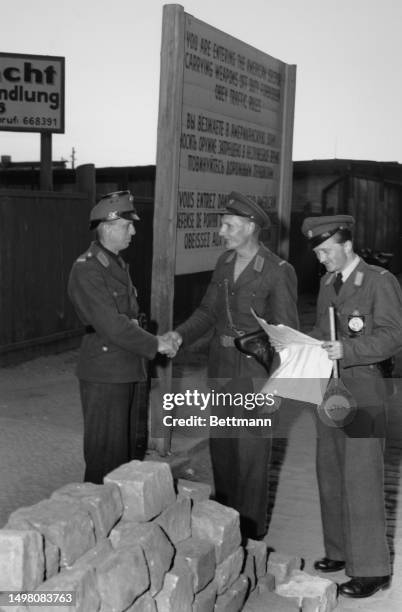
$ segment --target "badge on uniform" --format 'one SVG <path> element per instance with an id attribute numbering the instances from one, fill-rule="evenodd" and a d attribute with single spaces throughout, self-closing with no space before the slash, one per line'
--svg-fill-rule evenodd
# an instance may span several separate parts
<path id="1" fill-rule="evenodd" d="M 365 316 L 360 314 L 358 310 L 354 310 L 352 315 L 348 316 L 348 328 L 351 336 L 356 336 L 362 334 L 364 330 L 365 326 Z"/>

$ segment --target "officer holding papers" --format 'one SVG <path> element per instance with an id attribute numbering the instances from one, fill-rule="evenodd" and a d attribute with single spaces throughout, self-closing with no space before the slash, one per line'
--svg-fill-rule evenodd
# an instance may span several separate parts
<path id="1" fill-rule="evenodd" d="M 385 395 L 382 373 L 381 362 L 397 353 L 402 347 L 402 293 L 397 279 L 385 269 L 367 264 L 354 252 L 352 234 L 355 219 L 348 215 L 305 218 L 301 230 L 310 243 L 318 259 L 326 267 L 326 274 L 322 277 L 317 306 L 316 322 L 311 335 L 320 340 L 330 359 L 339 361 L 341 379 L 356 402 L 357 409 L 352 421 L 343 427 L 329 425 L 317 418 L 317 469 L 325 547 L 325 557 L 315 562 L 315 568 L 322 572 L 334 572 L 344 568 L 350 580 L 340 585 L 340 595 L 356 598 L 368 597 L 390 585 L 390 564 L 385 532 L 385 516 L 383 492 L 383 458 L 385 427 Z M 335 308 L 338 340 L 330 340 L 328 309 L 332 304 Z"/>

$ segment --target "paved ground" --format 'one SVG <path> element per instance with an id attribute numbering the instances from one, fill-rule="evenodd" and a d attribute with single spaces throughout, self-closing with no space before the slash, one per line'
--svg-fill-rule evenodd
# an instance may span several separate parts
<path id="1" fill-rule="evenodd" d="M 71 351 L 57 356 L 40 358 L 15 367 L 5 368 L 0 371 L 0 528 L 6 522 L 8 514 L 19 506 L 32 504 L 47 496 L 56 488 L 69 482 L 82 480 L 83 462 L 81 445 L 82 425 L 77 385 L 73 373 L 77 352 Z M 274 441 L 271 475 L 271 517 L 267 541 L 271 547 L 281 552 L 306 558 L 306 569 L 310 572 L 312 560 L 323 554 L 317 486 L 314 471 L 315 433 L 311 408 L 293 405 L 286 416 L 287 438 Z M 389 412 L 390 419 L 386 458 L 386 498 L 389 538 L 394 556 L 394 576 L 392 588 L 369 599 L 353 601 L 341 598 L 337 610 L 344 612 L 355 610 L 383 612 L 399 612 L 402 608 L 402 508 L 401 500 L 402 414 L 399 400 L 395 400 Z M 175 431 L 171 449 L 175 452 L 170 458 L 181 475 L 193 479 L 211 482 L 210 459 L 205 441 L 182 435 Z M 203 374 L 203 359 L 199 357 L 191 361 L 185 359 L 176 366 L 176 374 L 198 379 Z M 304 304 L 304 324 L 307 329 L 313 301 Z M 342 572 L 332 576 L 341 582 L 347 578 Z M 402 368 L 399 361 L 396 370 L 401 377 Z M 155 453 L 151 453 L 150 458 L 156 458 Z"/>

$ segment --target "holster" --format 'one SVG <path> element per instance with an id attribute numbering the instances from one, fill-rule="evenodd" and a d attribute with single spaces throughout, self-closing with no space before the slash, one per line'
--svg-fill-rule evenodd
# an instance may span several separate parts
<path id="1" fill-rule="evenodd" d="M 270 343 L 267 335 L 262 329 L 257 331 L 248 333 L 234 339 L 235 346 L 238 350 L 247 355 L 251 356 L 261 365 L 265 368 L 269 375 L 275 353 L 274 349 Z"/>
<path id="2" fill-rule="evenodd" d="M 147 330 L 148 330 L 148 318 L 146 314 L 147 313 L 141 312 L 138 314 L 137 321 L 138 319 L 138 324 L 142 329 Z"/>

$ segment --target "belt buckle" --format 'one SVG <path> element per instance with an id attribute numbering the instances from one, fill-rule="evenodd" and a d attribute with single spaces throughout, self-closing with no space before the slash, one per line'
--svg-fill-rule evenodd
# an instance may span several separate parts
<path id="1" fill-rule="evenodd" d="M 226 335 L 221 335 L 220 338 L 220 342 L 222 346 L 226 348 L 230 347 L 234 347 L 234 337 Z"/>

